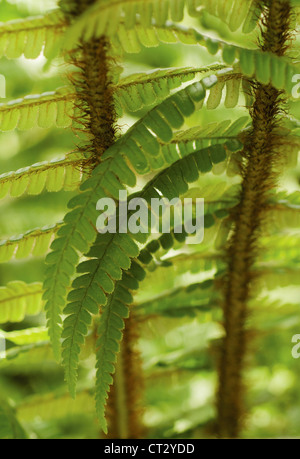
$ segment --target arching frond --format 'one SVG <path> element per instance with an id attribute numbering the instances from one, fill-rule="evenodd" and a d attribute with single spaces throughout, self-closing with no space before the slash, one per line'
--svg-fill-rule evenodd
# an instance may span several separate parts
<path id="1" fill-rule="evenodd" d="M 27 96 L 22 99 L 14 100 L 8 103 L 4 103 L 0 104 L 0 131 L 10 131 L 17 127 L 21 130 L 25 130 L 37 126 L 44 128 L 49 128 L 54 124 L 58 127 L 64 128 L 72 125 L 72 118 L 74 111 L 74 94 L 69 87 L 63 87 L 53 92 L 49 92 L 39 95 L 31 95 Z"/>
<path id="2" fill-rule="evenodd" d="M 81 38 L 87 40 L 93 37 L 99 37 L 103 35 L 112 36 L 118 29 L 120 22 L 124 20 L 125 29 L 129 30 L 134 27 L 137 19 L 143 27 L 149 27 L 153 21 L 160 26 L 165 24 L 169 20 L 176 22 L 180 22 L 183 20 L 185 7 L 187 7 L 188 13 L 192 16 L 199 16 L 203 7 L 211 14 L 221 17 L 223 21 L 227 21 L 229 26 L 232 31 L 239 29 L 243 24 L 243 32 L 251 32 L 256 25 L 259 14 L 257 4 L 254 0 L 228 0 L 225 5 L 219 0 L 145 0 L 143 1 L 113 0 L 108 3 L 104 0 L 99 0 L 87 9 L 73 24 L 68 30 L 66 35 L 65 42 L 66 48 L 70 48 Z"/>
<path id="3" fill-rule="evenodd" d="M 129 160 L 136 172 L 144 174 L 150 171 L 148 160 L 159 155 L 160 149 L 158 139 L 165 141 L 171 140 L 174 134 L 173 129 L 182 127 L 185 118 L 193 114 L 196 108 L 195 104 L 202 100 L 206 94 L 206 89 L 214 85 L 218 77 L 211 76 L 178 92 L 153 109 L 133 126 L 111 147 L 103 154 L 101 164 L 95 168 L 92 175 L 81 187 L 81 193 L 68 203 L 71 210 L 65 217 L 65 224 L 58 232 L 58 236 L 52 246 L 52 251 L 47 258 L 48 267 L 45 288 L 46 310 L 50 332 L 57 358 L 58 357 L 60 330 L 60 315 L 67 289 L 79 259 L 79 253 L 87 253 L 89 248 L 95 240 L 97 234 L 94 226 L 97 219 L 96 205 L 99 199 L 107 197 L 118 199 L 120 190 L 124 189 L 124 185 L 135 186 L 136 177 L 125 161 Z"/>
<path id="4" fill-rule="evenodd" d="M 66 27 L 66 21 L 60 10 L 55 10 L 43 16 L 38 16 L 10 21 L 0 24 L 0 57 L 5 56 L 9 59 L 14 59 L 23 55 L 29 59 L 34 59 L 38 57 L 43 50 L 45 57 L 54 56 L 54 50 L 59 51 L 58 46 L 62 35 Z"/>
<path id="5" fill-rule="evenodd" d="M 55 235 L 62 224 L 58 222 L 58 224 L 28 231 L 24 234 L 17 236 L 11 238 L 0 242 L 0 263 L 4 263 L 10 261 L 14 257 L 18 259 L 26 258 L 31 255 L 36 257 L 45 255 L 48 251 L 51 243 Z"/>
<path id="6" fill-rule="evenodd" d="M 83 161 L 80 154 L 70 154 L 62 158 L 35 164 L 21 169 L 0 175 L 0 198 L 2 199 L 9 194 L 13 197 L 19 197 L 26 193 L 30 195 L 38 195 L 45 189 L 50 192 L 56 192 L 62 190 L 71 191 L 78 188 L 82 178 L 81 166 Z"/>
<path id="7" fill-rule="evenodd" d="M 42 285 L 39 283 L 27 284 L 21 281 L 13 281 L 8 283 L 6 287 L 0 287 L 0 323 L 13 322 L 21 322 L 25 316 L 38 314 L 43 309 L 42 296 Z"/>

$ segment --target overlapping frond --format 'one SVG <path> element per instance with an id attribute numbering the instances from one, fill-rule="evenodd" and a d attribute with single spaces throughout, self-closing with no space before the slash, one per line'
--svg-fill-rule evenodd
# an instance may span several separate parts
<path id="1" fill-rule="evenodd" d="M 20 99 L 0 104 L 0 131 L 10 131 L 16 128 L 23 130 L 38 126 L 42 128 L 48 128 L 54 125 L 61 128 L 69 127 L 72 123 L 72 118 L 74 111 L 74 94 L 69 87 L 63 87 L 55 91 L 49 92 L 39 95 L 30 95 Z"/>
<path id="2" fill-rule="evenodd" d="M 51 243 L 62 223 L 58 223 L 58 224 L 41 228 L 30 230 L 24 234 L 10 238 L 6 240 L 0 241 L 0 263 L 4 263 L 10 261 L 14 257 L 17 259 L 27 258 L 31 255 L 37 257 L 45 255 L 48 251 Z"/>
<path id="3" fill-rule="evenodd" d="M 0 57 L 5 56 L 10 59 L 14 59 L 23 55 L 29 59 L 35 59 L 43 52 L 46 57 L 54 56 L 54 50 L 59 51 L 58 44 L 66 27 L 66 21 L 60 10 L 55 10 L 43 16 L 38 16 L 10 21 L 0 24 Z"/>
<path id="4" fill-rule="evenodd" d="M 26 315 L 36 315 L 43 309 L 42 296 L 43 292 L 41 283 L 27 284 L 21 281 L 12 281 L 4 287 L 0 287 L 0 323 L 13 322 L 21 322 Z"/>
<path id="5" fill-rule="evenodd" d="M 110 36 L 114 35 L 118 29 L 120 22 L 124 20 L 125 29 L 129 30 L 132 29 L 138 20 L 143 27 L 148 27 L 152 25 L 152 21 L 159 26 L 166 24 L 169 19 L 175 22 L 182 22 L 186 6 L 189 15 L 198 17 L 201 13 L 201 9 L 204 8 L 213 15 L 221 17 L 223 21 L 227 22 L 231 30 L 234 31 L 238 29 L 243 25 L 243 31 L 247 33 L 253 30 L 256 25 L 258 19 L 257 2 L 250 0 L 230 0 L 226 1 L 226 5 L 219 0 L 146 0 L 142 1 L 114 0 L 107 2 L 104 0 L 99 0 L 87 9 L 72 25 L 68 30 L 66 34 L 65 43 L 66 48 L 71 48 L 80 38 L 87 40 L 93 37 L 99 37 L 103 35 Z"/>
<path id="6" fill-rule="evenodd" d="M 97 215 L 96 205 L 99 199 L 110 197 L 119 199 L 119 191 L 128 186 L 135 186 L 136 177 L 126 161 L 129 161 L 136 172 L 145 174 L 151 171 L 151 163 L 160 153 L 159 139 L 163 141 L 170 141 L 174 135 L 174 129 L 178 129 L 183 125 L 185 117 L 192 115 L 196 108 L 195 103 L 199 103 L 206 95 L 206 88 L 212 87 L 217 81 L 217 76 L 211 76 L 191 85 L 168 98 L 161 104 L 154 108 L 135 124 L 111 147 L 103 154 L 101 164 L 95 168 L 90 178 L 82 184 L 80 194 L 71 200 L 69 206 L 71 210 L 65 217 L 65 224 L 58 232 L 58 236 L 52 246 L 52 251 L 47 258 L 48 267 L 45 289 L 46 308 L 49 328 L 56 355 L 58 357 L 61 318 L 60 317 L 61 309 L 64 304 L 67 290 L 79 259 L 79 254 L 86 253 L 95 240 L 97 234 L 95 226 Z"/>
<path id="7" fill-rule="evenodd" d="M 50 192 L 57 192 L 62 190 L 71 191 L 77 189 L 82 179 L 82 173 L 81 168 L 83 159 L 80 154 L 73 153 L 62 158 L 39 163 L 14 171 L 6 173 L 0 175 L 0 200 L 9 194 L 12 197 L 19 197 L 24 194 L 33 195 L 38 195 L 45 189 Z"/>

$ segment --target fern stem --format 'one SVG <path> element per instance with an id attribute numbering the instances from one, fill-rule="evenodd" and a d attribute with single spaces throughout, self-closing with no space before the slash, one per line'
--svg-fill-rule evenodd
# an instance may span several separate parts
<path id="1" fill-rule="evenodd" d="M 126 325 L 121 346 L 121 350 L 118 356 L 118 360 L 114 377 L 114 382 L 109 396 L 107 408 L 108 434 L 106 438 L 111 439 L 139 439 L 143 438 L 145 431 L 142 418 L 143 411 L 142 410 L 143 374 L 141 358 L 139 353 L 136 349 L 137 340 L 139 336 L 138 323 L 132 310 L 130 316 L 126 321 Z"/>
<path id="2" fill-rule="evenodd" d="M 277 184 L 273 166 L 278 160 L 278 152 L 276 148 L 277 139 L 275 134 L 278 123 L 278 116 L 282 108 L 283 97 L 282 93 L 271 86 L 253 82 L 255 101 L 250 110 L 253 123 L 253 128 L 246 138 L 243 153 L 245 162 L 242 168 L 243 181 L 239 205 L 234 210 L 232 214 L 234 230 L 227 249 L 228 270 L 223 282 L 224 298 L 223 310 L 225 335 L 220 351 L 219 374 L 219 386 L 217 400 L 217 436 L 224 438 L 238 438 L 243 427 L 244 403 L 244 389 L 243 374 L 248 348 L 248 336 L 250 332 L 247 328 L 248 304 L 251 297 L 251 284 L 254 278 L 252 271 L 257 254 L 260 234 L 264 219 L 267 197 L 267 193 Z M 290 33 L 290 25 L 291 9 L 289 1 L 283 0 L 264 1 L 265 10 L 262 22 L 262 38 L 260 46 L 262 50 L 281 56 L 285 53 Z"/>
<path id="3" fill-rule="evenodd" d="M 116 117 L 111 79 L 113 70 L 111 64 L 111 59 L 109 55 L 110 44 L 104 35 L 99 38 L 92 38 L 88 41 L 82 41 L 73 54 L 71 52 L 71 63 L 80 70 L 69 77 L 77 93 L 75 107 L 79 109 L 76 121 L 78 125 L 82 125 L 88 137 L 88 144 L 80 148 L 87 154 L 92 166 L 97 165 L 100 161 L 101 155 L 114 143 L 116 131 L 115 127 Z M 62 0 L 61 5 L 67 14 L 76 18 L 95 2 L 95 0 Z"/>

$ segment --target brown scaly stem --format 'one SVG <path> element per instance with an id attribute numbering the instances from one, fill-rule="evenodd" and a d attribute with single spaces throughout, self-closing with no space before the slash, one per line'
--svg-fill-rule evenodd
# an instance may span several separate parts
<path id="1" fill-rule="evenodd" d="M 242 429 L 245 410 L 244 405 L 244 394 L 243 371 L 248 348 L 247 318 L 249 314 L 248 305 L 251 295 L 251 284 L 253 280 L 253 266 L 256 259 L 259 243 L 260 232 L 263 225 L 268 192 L 277 185 L 273 167 L 279 159 L 276 147 L 276 130 L 279 123 L 278 118 L 283 104 L 283 94 L 270 85 L 264 85 L 253 82 L 254 103 L 250 110 L 253 123 L 253 127 L 246 139 L 243 152 L 245 162 L 242 168 L 242 188 L 239 205 L 235 208 L 231 216 L 234 226 L 234 230 L 227 249 L 228 270 L 223 283 L 224 300 L 223 307 L 225 336 L 220 349 L 219 376 L 219 386 L 217 398 L 217 435 L 222 438 L 238 438 Z M 279 56 L 283 55 L 287 49 L 290 36 L 290 26 L 291 8 L 288 0 L 271 0 L 263 2 L 265 9 L 262 24 L 262 35 L 260 47 L 264 51 L 273 53 Z"/>
<path id="2" fill-rule="evenodd" d="M 100 161 L 102 154 L 115 142 L 116 136 L 116 117 L 114 106 L 113 90 L 111 84 L 112 68 L 112 59 L 109 54 L 109 42 L 104 36 L 97 39 L 92 38 L 88 41 L 83 42 L 70 54 L 69 61 L 77 70 L 69 77 L 76 91 L 77 95 L 76 105 L 77 111 L 76 119 L 78 126 L 82 126 L 82 130 L 88 138 L 88 143 L 83 147 L 78 148 L 84 152 L 87 159 L 87 164 L 93 169 Z M 94 0 L 62 0 L 61 3 L 62 8 L 66 13 L 67 18 L 75 18 L 81 14 L 96 1 Z"/>
<path id="3" fill-rule="evenodd" d="M 136 345 L 139 335 L 138 325 L 135 319 L 133 311 L 131 311 L 130 318 L 126 320 L 125 329 L 114 377 L 114 383 L 110 392 L 107 407 L 107 412 L 108 432 L 107 439 L 139 439 L 144 438 L 145 430 L 143 423 L 142 397 L 143 389 L 143 374 L 141 357 L 139 353 L 136 349 Z"/>
<path id="4" fill-rule="evenodd" d="M 114 100 L 110 77 L 112 73 L 112 60 L 109 56 L 109 43 L 105 36 L 82 43 L 73 51 L 70 61 L 79 71 L 75 72 L 70 78 L 77 92 L 77 100 L 76 105 L 78 112 L 77 123 L 83 127 L 82 131 L 87 134 L 89 141 L 81 150 L 85 152 L 87 158 L 86 165 L 93 169 L 101 160 L 102 155 L 116 140 L 116 116 L 114 108 Z M 139 354 L 135 348 L 139 335 L 132 313 L 130 317 L 126 322 L 126 326 L 114 377 L 114 383 L 111 388 L 107 404 L 107 420 L 109 433 L 106 438 L 113 439 L 138 439 L 143 437 L 144 429 L 142 420 L 141 397 L 143 387 L 142 364 Z M 96 0 L 75 0 L 69 2 L 65 0 L 64 5 L 69 15 L 75 17 L 83 13 Z"/>

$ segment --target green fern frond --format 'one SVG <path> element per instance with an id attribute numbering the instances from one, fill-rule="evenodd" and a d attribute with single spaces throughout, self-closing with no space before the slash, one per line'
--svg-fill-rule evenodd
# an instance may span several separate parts
<path id="1" fill-rule="evenodd" d="M 76 401 L 72 400 L 68 394 L 63 394 L 65 395 L 51 393 L 38 396 L 29 397 L 16 406 L 19 419 L 27 422 L 34 421 L 35 418 L 40 416 L 45 420 L 50 420 L 61 419 L 65 417 L 80 415 L 83 413 L 86 415 L 92 414 L 94 411 L 93 397 L 88 389 L 79 391 Z"/>
<path id="2" fill-rule="evenodd" d="M 92 320 L 91 314 L 97 314 L 100 306 L 105 306 L 107 299 L 106 294 L 112 294 L 115 287 L 114 283 L 122 278 L 122 271 L 130 268 L 131 258 L 138 257 L 139 249 L 128 234 L 109 234 L 99 237 L 87 256 L 93 260 L 85 261 L 79 265 L 77 271 L 84 274 L 73 281 L 73 288 L 68 297 L 70 304 L 65 308 L 64 313 L 67 317 L 64 322 L 63 339 L 63 361 L 66 371 L 66 379 L 69 384 L 72 396 L 74 396 L 77 376 L 77 368 L 80 349 Z M 224 146 L 216 145 L 192 154 L 182 159 L 148 183 L 140 196 L 148 201 L 160 191 L 169 200 L 188 191 L 188 184 L 196 180 L 199 176 L 198 170 L 203 173 L 210 171 L 214 162 L 216 164 L 226 159 L 226 151 Z M 206 227 L 213 226 L 215 218 L 220 219 L 228 214 L 215 203 L 209 214 L 207 211 L 205 223 Z M 166 235 L 162 239 L 162 246 L 166 245 Z M 145 250 L 141 254 L 142 259 L 146 262 L 147 258 L 144 260 Z"/>
<path id="3" fill-rule="evenodd" d="M 259 49 L 247 49 L 227 43 L 221 40 L 215 39 L 200 33 L 193 29 L 180 26 L 173 24 L 161 27 L 155 25 L 147 28 L 137 24 L 134 29 L 126 30 L 125 24 L 121 24 L 116 34 L 112 36 L 112 44 L 117 49 L 122 49 L 129 53 L 137 53 L 141 51 L 142 47 L 157 47 L 161 43 L 178 43 L 193 44 L 205 47 L 210 54 L 214 55 L 221 53 L 225 64 L 232 65 L 238 61 L 236 69 L 246 78 L 254 78 L 262 84 L 271 84 L 278 89 L 285 89 L 291 96 L 293 87 L 292 76 L 299 73 L 299 66 L 286 59 L 267 52 L 263 52 Z M 231 81 L 231 85 L 235 84 Z"/>
<path id="4" fill-rule="evenodd" d="M 49 341 L 47 339 L 46 341 L 17 346 L 5 351 L 5 358 L 0 360 L 1 374 L 8 374 L 12 375 L 17 374 L 27 374 L 32 371 L 36 371 L 40 369 L 42 364 L 46 368 L 49 366 L 52 370 L 54 365 L 53 354 Z"/>
<path id="5" fill-rule="evenodd" d="M 66 216 L 64 226 L 59 229 L 57 238 L 52 245 L 52 252 L 47 257 L 48 266 L 46 275 L 45 288 L 46 310 L 49 330 L 56 357 L 59 357 L 60 326 L 61 322 L 60 316 L 66 294 L 79 259 L 79 253 L 86 253 L 95 240 L 97 235 L 95 225 L 97 214 L 96 205 L 99 199 L 110 197 L 118 199 L 120 190 L 124 189 L 124 185 L 135 186 L 136 182 L 136 177 L 125 161 L 129 160 L 136 171 L 144 174 L 150 171 L 147 157 L 152 158 L 160 154 L 160 145 L 156 136 L 164 141 L 171 140 L 174 134 L 173 129 L 182 127 L 185 118 L 193 114 L 196 108 L 195 104 L 203 99 L 206 94 L 206 88 L 212 87 L 217 81 L 217 76 L 211 76 L 178 92 L 153 109 L 134 125 L 111 147 L 103 154 L 101 164 L 95 168 L 90 178 L 81 185 L 81 193 L 70 201 L 69 206 L 71 210 Z"/>
<path id="6" fill-rule="evenodd" d="M 191 153 L 215 144 L 227 142 L 227 146 L 231 151 L 235 151 L 235 148 L 241 148 L 240 139 L 242 140 L 243 134 L 242 136 L 243 131 L 249 124 L 249 117 L 243 116 L 232 122 L 229 120 L 224 120 L 220 122 L 207 123 L 205 126 L 195 127 L 181 131 L 178 131 L 170 143 L 162 145 L 162 149 L 165 150 L 164 155 L 168 155 L 167 151 L 174 148 L 174 144 L 181 153 L 181 156 L 184 157 Z"/>
<path id="7" fill-rule="evenodd" d="M 68 297 L 70 304 L 65 308 L 64 313 L 67 317 L 64 322 L 63 339 L 63 361 L 66 372 L 66 380 L 68 381 L 71 393 L 74 397 L 77 377 L 77 371 L 80 348 L 88 331 L 88 327 L 92 320 L 91 314 L 97 314 L 100 306 L 105 306 L 107 301 L 106 295 L 111 294 L 108 301 L 112 301 L 115 284 L 122 276 L 122 271 L 130 269 L 131 259 L 138 256 L 139 250 L 127 234 L 108 234 L 104 236 L 99 236 L 96 242 L 87 256 L 94 258 L 80 264 L 77 271 L 84 274 L 73 281 L 73 288 Z M 157 189 L 165 196 L 171 199 L 186 192 L 188 188 L 187 184 L 196 180 L 200 174 L 195 174 L 194 169 L 203 172 L 208 172 L 207 164 L 217 163 L 226 159 L 226 152 L 224 148 L 217 145 L 189 156 L 176 163 L 146 185 L 145 189 L 139 196 L 147 200 L 151 199 L 153 192 L 157 195 Z M 150 261 L 151 257 L 145 257 L 146 251 L 141 252 L 140 260 L 146 263 Z M 166 247 L 166 235 L 161 238 L 161 246 Z M 126 297 L 123 288 L 123 298 Z M 178 170 L 182 171 L 178 176 Z M 210 226 L 212 224 L 208 218 Z"/>
<path id="8" fill-rule="evenodd" d="M 131 291 L 138 288 L 138 281 L 143 279 L 144 273 L 135 262 L 128 274 L 123 274 L 122 280 L 118 281 L 113 292 L 104 305 L 100 320 L 97 360 L 96 405 L 97 412 L 101 427 L 106 433 L 107 428 L 105 418 L 105 407 L 110 385 L 113 381 L 111 376 L 114 372 L 114 368 L 124 325 L 124 320 L 129 314 L 128 306 L 133 302 Z M 207 149 L 190 155 L 182 159 L 165 170 L 146 185 L 140 196 L 149 202 L 152 197 L 159 196 L 157 189 L 164 196 L 170 199 L 183 194 L 188 190 L 188 183 L 196 181 L 199 176 L 199 171 L 203 173 L 210 171 L 213 163 L 224 161 L 226 154 L 225 148 L 218 144 Z M 115 239 L 115 234 L 104 237 L 99 236 L 98 241 L 89 254 L 89 256 L 97 257 L 100 252 L 100 260 L 88 261 L 79 266 L 79 272 L 86 272 L 89 266 L 94 270 L 88 276 L 80 278 L 74 282 L 79 284 L 89 282 L 95 278 L 95 273 L 104 272 L 112 277 L 111 265 L 108 272 L 101 258 L 103 252 L 108 258 L 112 251 L 105 240 L 106 238 Z M 152 254 L 158 250 L 161 246 L 165 249 L 171 249 L 174 243 L 174 238 L 169 234 L 165 234 L 157 241 L 150 243 L 148 247 L 141 251 L 138 261 L 145 265 L 149 264 L 152 260 Z M 125 250 L 123 241 L 125 234 L 117 235 L 122 241 L 122 247 L 128 258 L 122 267 L 117 259 L 122 254 L 117 255 L 115 261 L 120 269 L 116 280 L 122 276 L 122 270 L 129 270 L 130 264 L 129 251 Z M 174 235 L 181 240 L 185 239 L 185 235 Z M 79 349 L 75 348 L 73 352 L 74 358 Z M 132 249 L 131 257 L 135 257 Z M 75 290 L 75 300 L 77 295 Z M 66 347 L 69 348 L 69 342 Z M 78 360 L 77 356 L 76 365 Z"/>
<path id="9" fill-rule="evenodd" d="M 57 192 L 62 190 L 71 191 L 77 189 L 82 179 L 81 167 L 83 162 L 82 157 L 78 154 L 70 154 L 62 158 L 42 162 L 14 171 L 6 173 L 0 175 L 0 200 L 9 194 L 12 197 L 19 197 L 26 193 L 29 195 L 39 195 L 45 189 L 50 192 Z"/>
<path id="10" fill-rule="evenodd" d="M 48 251 L 51 243 L 55 235 L 62 224 L 58 222 L 58 224 L 37 229 L 31 230 L 22 235 L 13 237 L 7 240 L 0 241 L 0 263 L 4 263 L 10 261 L 14 257 L 17 259 L 27 258 L 31 255 L 36 257 L 45 255 Z"/>
<path id="11" fill-rule="evenodd" d="M 256 26 L 262 11 L 263 7 L 260 3 L 255 0 L 231 0 L 224 2 L 221 0 L 201 0 L 207 11 L 214 16 L 219 17 L 222 21 L 228 25 L 229 28 L 233 33 L 239 29 L 244 33 L 250 33 Z"/>
<path id="12" fill-rule="evenodd" d="M 80 348 L 88 331 L 88 328 L 92 321 L 92 314 L 95 315 L 99 314 L 99 308 L 107 303 L 107 295 L 113 293 L 115 286 L 115 281 L 121 279 L 122 275 L 122 270 L 129 270 L 131 263 L 131 258 L 137 257 L 139 252 L 138 248 L 127 234 L 117 235 L 108 234 L 107 236 L 99 237 L 99 243 L 96 243 L 88 255 L 90 257 L 98 257 L 84 262 L 79 265 L 77 271 L 82 274 L 73 283 L 73 288 L 68 297 L 69 303 L 63 312 L 67 316 L 63 324 L 63 329 L 62 338 L 64 338 L 62 355 L 66 381 L 68 382 L 71 395 L 75 397 L 78 363 Z"/>
<path id="13" fill-rule="evenodd" d="M 3 337 L 7 340 L 19 346 L 24 345 L 45 342 L 49 340 L 46 327 L 37 327 L 35 328 L 28 328 L 24 330 L 13 331 L 9 332 L 3 332 Z"/>
<path id="14" fill-rule="evenodd" d="M 257 2 L 250 0 L 227 0 L 225 9 L 226 13 L 224 16 L 224 4 L 219 0 L 146 0 L 143 1 L 113 0 L 108 3 L 104 0 L 99 0 L 87 9 L 71 26 L 67 32 L 65 38 L 65 48 L 71 48 L 81 38 L 84 40 L 88 40 L 93 37 L 99 37 L 103 35 L 112 36 L 118 29 L 120 22 L 124 20 L 125 29 L 129 30 L 132 29 L 138 20 L 143 27 L 150 27 L 153 21 L 159 26 L 164 25 L 169 20 L 176 22 L 181 22 L 184 17 L 184 11 L 186 6 L 190 15 L 196 17 L 201 14 L 201 7 L 206 8 L 211 14 L 228 19 L 228 23 L 231 30 L 236 30 L 244 24 L 243 29 L 246 33 L 252 31 L 256 24 L 257 20 Z"/>
<path id="15" fill-rule="evenodd" d="M 152 71 L 148 73 L 134 74 L 123 79 L 114 87 L 115 95 L 115 101 L 121 115 L 122 114 L 121 107 L 128 111 L 134 112 L 139 110 L 145 106 L 150 106 L 159 102 L 167 97 L 173 89 L 180 87 L 184 83 L 194 79 L 199 74 L 204 73 L 215 72 L 225 67 L 220 64 L 216 64 L 211 66 L 195 68 L 190 67 L 182 68 L 176 68 Z"/>
<path id="16" fill-rule="evenodd" d="M 22 19 L 5 22 L 0 24 L 0 57 L 4 56 L 10 59 L 18 58 L 23 55 L 29 59 L 34 59 L 38 57 L 43 50 L 45 57 L 50 57 L 50 51 L 53 58 L 53 51 L 55 48 L 58 53 L 58 44 L 63 33 L 66 27 L 66 21 L 59 9 L 54 11 L 42 16 L 38 16 Z"/>
<path id="17" fill-rule="evenodd" d="M 27 435 L 25 431 L 17 419 L 15 409 L 12 408 L 9 403 L 5 400 L 0 399 L 0 435 L 1 439 L 28 439 Z"/>
<path id="18" fill-rule="evenodd" d="M 156 298 L 138 305 L 136 309 L 138 313 L 142 315 L 143 320 L 150 316 L 182 317 L 190 316 L 194 317 L 197 313 L 210 311 L 218 306 L 218 294 L 213 288 L 213 280 L 209 280 L 204 282 L 191 285 L 179 288 L 174 291 L 163 294 Z"/>
<path id="19" fill-rule="evenodd" d="M 8 283 L 6 287 L 0 287 L 0 323 L 13 322 L 20 322 L 28 315 L 36 315 L 43 309 L 42 296 L 43 292 L 41 283 L 27 284 L 21 281 L 13 281 Z"/>
<path id="20" fill-rule="evenodd" d="M 26 130 L 36 126 L 43 128 L 48 128 L 54 125 L 61 128 L 69 127 L 72 123 L 72 117 L 74 113 L 74 94 L 69 87 L 63 87 L 55 91 L 49 92 L 39 95 L 30 95 L 20 99 L 0 104 L 0 131 L 7 131 L 13 130 L 17 127 L 21 130 Z"/>
<path id="21" fill-rule="evenodd" d="M 75 109 L 74 104 L 76 99 L 76 95 L 71 87 L 65 86 L 54 91 L 36 95 L 27 96 L 23 98 L 0 104 L 0 130 L 5 131 L 9 131 L 17 128 L 20 130 L 27 130 L 35 127 L 48 128 L 54 125 L 61 128 L 67 127 L 71 125 Z M 117 83 L 114 87 L 114 95 L 116 107 L 119 108 L 119 115 L 122 116 L 122 107 L 129 111 L 136 111 L 144 106 L 148 106 L 159 102 L 169 95 L 172 90 L 195 78 L 197 74 L 212 72 L 224 68 L 224 65 L 217 64 L 204 68 L 188 68 L 160 70 L 147 74 L 138 74 L 127 77 Z"/>

